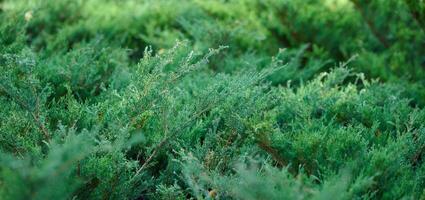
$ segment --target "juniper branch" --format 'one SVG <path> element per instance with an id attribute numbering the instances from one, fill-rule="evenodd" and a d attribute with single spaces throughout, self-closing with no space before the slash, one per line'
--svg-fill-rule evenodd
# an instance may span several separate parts
<path id="1" fill-rule="evenodd" d="M 47 128 L 41 120 L 40 121 L 41 116 L 39 112 L 38 103 L 39 105 L 38 99 L 36 102 L 36 110 L 31 109 L 30 106 L 25 103 L 24 102 L 19 96 L 15 95 L 14 95 L 8 90 L 6 88 L 3 84 L 0 84 L 0 91 L 2 91 L 8 96 L 16 103 L 22 108 L 28 112 L 31 116 L 34 122 L 39 129 L 42 133 L 45 140 L 48 141 L 50 140 L 50 134 Z"/>

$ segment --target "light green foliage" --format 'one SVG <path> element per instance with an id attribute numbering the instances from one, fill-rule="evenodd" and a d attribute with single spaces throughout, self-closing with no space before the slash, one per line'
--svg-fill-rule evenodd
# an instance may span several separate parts
<path id="1" fill-rule="evenodd" d="M 425 86 L 425 3 L 421 0 L 302 0 L 31 0 L 0 0 L 0 200 L 31 199 L 340 199 L 425 199 Z"/>

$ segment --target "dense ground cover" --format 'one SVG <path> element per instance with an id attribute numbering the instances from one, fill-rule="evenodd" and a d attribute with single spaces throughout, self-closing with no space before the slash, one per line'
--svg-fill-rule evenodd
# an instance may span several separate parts
<path id="1" fill-rule="evenodd" d="M 419 0 L 166 0 L 0 0 L 0 199 L 268 199 L 425 199 L 425 194 L 425 88 L 425 1 Z"/>

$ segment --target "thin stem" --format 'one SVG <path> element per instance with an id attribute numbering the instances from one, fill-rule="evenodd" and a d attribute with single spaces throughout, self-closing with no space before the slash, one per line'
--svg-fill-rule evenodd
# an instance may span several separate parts
<path id="1" fill-rule="evenodd" d="M 385 36 L 380 33 L 377 29 L 374 24 L 366 15 L 362 7 L 358 1 L 356 0 L 351 0 L 351 1 L 354 5 L 354 7 L 360 14 L 366 24 L 368 28 L 374 36 L 385 48 L 389 48 L 390 46 L 389 42 L 385 39 Z"/>
<path id="2" fill-rule="evenodd" d="M 48 141 L 50 140 L 50 135 L 48 130 L 45 125 L 44 125 L 40 119 L 39 106 L 38 98 L 37 96 L 36 105 L 36 110 L 34 111 L 26 104 L 24 102 L 19 96 L 14 95 L 10 92 L 8 91 L 4 85 L 0 84 L 0 89 L 10 97 L 20 106 L 24 109 L 28 111 L 33 119 L 33 120 L 43 135 L 45 140 Z"/>
<path id="3" fill-rule="evenodd" d="M 202 114 L 206 112 L 212 108 L 212 105 L 210 105 L 205 108 L 194 115 L 193 114 L 192 118 L 185 122 L 184 124 L 174 131 L 174 134 L 172 135 L 165 136 L 163 140 L 156 146 L 151 154 L 141 167 L 138 169 L 134 175 L 130 180 L 132 180 L 140 174 L 144 169 L 148 167 L 148 165 L 157 154 L 162 147 L 166 145 L 171 138 L 178 135 L 181 131 L 188 127 L 191 123 L 201 116 Z"/>

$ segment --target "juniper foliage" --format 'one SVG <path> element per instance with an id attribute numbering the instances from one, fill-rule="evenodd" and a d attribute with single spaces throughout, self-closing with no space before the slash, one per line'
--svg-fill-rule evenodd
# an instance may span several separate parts
<path id="1" fill-rule="evenodd" d="M 202 0 L 121 0 L 2 0 L 0 6 L 0 199 L 288 199 L 425 199 L 425 185 L 425 86 L 425 3 L 421 0 L 309 0 L 301 1 L 279 0 Z"/>

